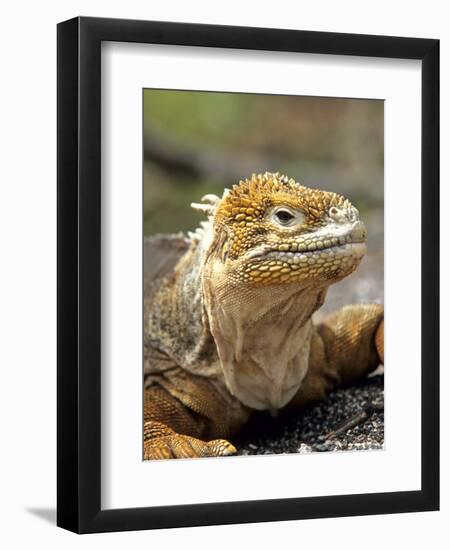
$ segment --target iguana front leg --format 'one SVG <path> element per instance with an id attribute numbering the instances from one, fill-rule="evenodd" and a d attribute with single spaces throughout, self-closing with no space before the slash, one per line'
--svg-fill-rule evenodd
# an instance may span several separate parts
<path id="1" fill-rule="evenodd" d="M 380 363 L 384 363 L 384 311 L 383 306 L 376 304 L 348 305 L 329 316 L 322 322 L 314 327 L 314 332 L 311 344 L 310 358 L 308 372 L 299 391 L 288 407 L 303 407 L 313 402 L 324 399 L 327 393 L 340 386 L 347 386 L 362 379 L 375 369 Z"/>
<path id="2" fill-rule="evenodd" d="M 164 388 L 156 384 L 145 390 L 144 399 L 144 460 L 174 458 L 187 458 L 213 456 L 224 456 L 236 453 L 235 447 L 224 439 L 214 439 L 205 441 L 209 434 L 217 432 L 218 422 L 214 423 L 214 419 L 194 411 L 200 409 L 206 413 L 210 412 L 211 407 L 208 402 L 216 396 L 194 389 L 190 398 L 193 409 L 189 408 Z"/>

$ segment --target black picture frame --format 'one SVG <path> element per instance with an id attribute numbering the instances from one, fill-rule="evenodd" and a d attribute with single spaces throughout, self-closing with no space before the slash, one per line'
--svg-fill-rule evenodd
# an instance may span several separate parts
<path id="1" fill-rule="evenodd" d="M 78 17 L 58 24 L 58 123 L 57 130 L 58 152 L 58 311 L 57 492 L 57 525 L 79 533 L 270 521 L 437 510 L 439 506 L 439 40 L 274 29 Z M 100 232 L 101 178 L 100 129 L 101 125 L 100 54 L 102 41 L 146 43 L 391 58 L 417 59 L 422 61 L 422 296 L 421 342 L 422 346 L 421 445 L 421 491 L 416 491 L 248 501 L 105 510 L 101 510 L 101 422 L 100 409 L 101 379 L 101 236 Z"/>

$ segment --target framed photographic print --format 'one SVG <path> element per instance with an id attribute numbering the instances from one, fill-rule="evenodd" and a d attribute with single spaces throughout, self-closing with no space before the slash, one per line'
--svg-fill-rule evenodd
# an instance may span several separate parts
<path id="1" fill-rule="evenodd" d="M 439 40 L 81 17 L 58 24 L 58 525 L 78 533 L 435 510 L 439 507 L 439 279 Z"/>

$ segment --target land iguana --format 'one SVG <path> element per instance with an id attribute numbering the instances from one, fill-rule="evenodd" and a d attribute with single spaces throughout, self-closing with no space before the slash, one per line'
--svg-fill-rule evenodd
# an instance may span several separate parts
<path id="1" fill-rule="evenodd" d="M 146 273 L 144 300 L 144 459 L 156 459 L 230 455 L 237 451 L 229 440 L 257 411 L 268 410 L 275 414 L 281 409 L 296 410 L 323 398 L 336 387 L 350 384 L 364 377 L 384 361 L 384 313 L 381 304 L 349 305 L 332 314 L 317 326 L 312 323 L 311 316 L 324 302 L 328 287 L 346 277 L 356 269 L 365 252 L 367 235 L 356 208 L 345 198 L 335 193 L 308 188 L 279 173 L 266 173 L 252 176 L 225 190 L 222 196 L 206 195 L 200 204 L 191 205 L 208 216 L 200 228 L 186 238 L 181 235 L 159 239 L 159 247 L 147 242 L 150 270 Z"/>

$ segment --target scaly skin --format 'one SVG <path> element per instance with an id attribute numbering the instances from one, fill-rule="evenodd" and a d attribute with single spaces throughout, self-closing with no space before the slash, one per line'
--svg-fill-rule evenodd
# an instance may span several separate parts
<path id="1" fill-rule="evenodd" d="M 312 402 L 324 398 L 329 391 L 364 377 L 384 360 L 383 307 L 375 304 L 346 306 L 315 327 L 310 317 L 323 303 L 329 286 L 347 276 L 356 269 L 365 252 L 366 231 L 357 211 L 345 198 L 334 193 L 307 188 L 280 174 L 266 173 L 241 182 L 219 197 L 207 194 L 203 204 L 192 205 L 207 214 L 208 220 L 194 233 L 176 265 L 153 283 L 146 299 L 146 332 L 144 430 L 144 459 L 154 459 L 229 455 L 237 451 L 227 439 L 243 426 L 255 410 L 299 409 Z"/>

